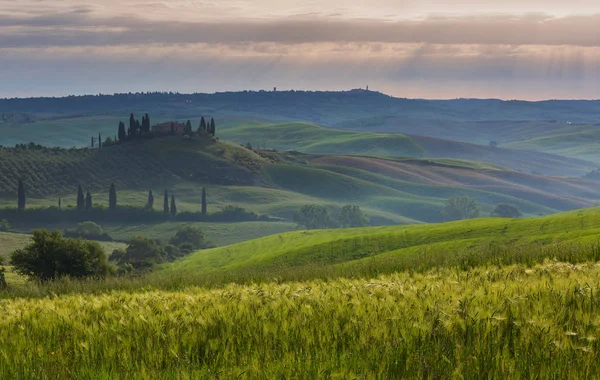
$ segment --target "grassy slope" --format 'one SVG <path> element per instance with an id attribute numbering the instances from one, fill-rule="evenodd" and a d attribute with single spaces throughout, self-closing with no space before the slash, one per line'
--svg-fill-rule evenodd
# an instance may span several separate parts
<path id="1" fill-rule="evenodd" d="M 424 151 L 410 139 L 403 135 L 398 135 L 350 132 L 327 129 L 313 124 L 303 123 L 290 123 L 268 124 L 251 121 L 247 122 L 237 120 L 227 122 L 220 126 L 219 136 L 227 140 L 242 143 L 248 142 L 254 146 L 290 150 L 296 150 L 307 153 L 336 154 L 374 155 L 389 156 L 408 156 L 419 157 L 423 155 Z"/>
<path id="2" fill-rule="evenodd" d="M 551 175 L 562 175 L 581 176 L 595 167 L 594 163 L 582 160 L 570 159 L 561 156 L 537 152 L 506 149 L 490 148 L 487 140 L 481 145 L 446 140 L 453 131 L 440 132 L 436 135 L 425 129 L 415 128 L 390 129 L 390 133 L 371 133 L 371 128 L 363 127 L 352 132 L 324 128 L 313 124 L 301 123 L 278 123 L 272 124 L 259 120 L 246 120 L 235 118 L 226 118 L 220 128 L 219 135 L 228 140 L 244 144 L 249 142 L 254 146 L 288 150 L 292 149 L 307 153 L 324 154 L 345 154 L 396 157 L 400 156 L 425 157 L 444 159 L 456 159 L 455 164 L 462 163 L 469 166 L 479 166 L 484 161 L 487 165 L 504 167 L 525 172 L 536 172 Z M 477 135 L 478 131 L 465 129 L 464 134 Z M 421 133 L 443 138 L 415 136 Z M 544 132 L 536 129 L 536 133 Z M 411 135 L 397 134 L 401 132 Z"/>
<path id="3" fill-rule="evenodd" d="M 506 144 L 506 147 L 515 149 L 530 150 L 555 154 L 591 161 L 597 163 L 600 167 L 600 129 L 596 126 L 583 131 L 562 133 L 550 135 L 517 141 Z"/>
<path id="4" fill-rule="evenodd" d="M 226 247 L 198 252 L 172 265 L 171 269 L 207 272 L 218 270 L 234 270 L 278 266 L 299 266 L 309 264 L 325 265 L 348 264 L 387 256 L 420 255 L 427 251 L 434 251 L 449 254 L 461 250 L 495 246 L 517 251 L 522 247 L 553 244 L 558 242 L 595 243 L 600 232 L 600 209 L 594 208 L 534 219 L 519 220 L 497 219 L 479 219 L 442 224 L 387 227 L 378 227 L 359 229 L 313 231 L 294 232 L 263 238 Z"/>

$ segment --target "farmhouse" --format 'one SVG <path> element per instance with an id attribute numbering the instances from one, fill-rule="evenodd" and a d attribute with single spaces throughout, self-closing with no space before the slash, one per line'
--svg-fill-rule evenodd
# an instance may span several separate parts
<path id="1" fill-rule="evenodd" d="M 186 125 L 178 122 L 164 122 L 166 123 L 157 124 L 152 127 L 151 131 L 156 134 L 171 134 L 172 132 L 177 135 L 182 135 L 185 133 Z"/>

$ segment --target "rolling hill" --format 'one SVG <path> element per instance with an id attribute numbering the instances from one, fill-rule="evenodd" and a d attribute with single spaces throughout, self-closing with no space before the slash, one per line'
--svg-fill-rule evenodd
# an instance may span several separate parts
<path id="1" fill-rule="evenodd" d="M 323 155 L 253 150 L 207 138 L 186 139 L 179 137 L 166 137 L 120 144 L 100 149 L 63 149 L 28 147 L 24 149 L 4 148 L 0 150 L 2 174 L 0 188 L 2 203 L 13 204 L 17 180 L 24 177 L 30 205 L 56 205 L 60 196 L 65 206 L 74 203 L 77 186 L 81 184 L 92 192 L 94 199 L 102 205 L 106 200 L 108 187 L 113 181 L 118 187 L 120 204 L 145 206 L 148 189 L 153 189 L 158 197 L 165 188 L 177 196 L 179 211 L 198 211 L 203 186 L 209 191 L 209 211 L 218 211 L 223 205 L 234 204 L 258 213 L 290 220 L 294 211 L 306 204 L 322 204 L 330 206 L 334 213 L 347 203 L 360 204 L 376 225 L 387 224 L 442 221 L 440 211 L 446 199 L 454 195 L 470 195 L 480 201 L 483 213 L 488 213 L 496 203 L 513 203 L 527 215 L 539 215 L 597 205 L 600 197 L 595 181 L 526 174 L 492 165 L 460 160 L 444 159 L 391 158 L 364 156 Z"/>
<path id="2" fill-rule="evenodd" d="M 592 208 L 539 218 L 519 220 L 509 219 L 481 219 L 439 224 L 364 228 L 358 229 L 303 231 L 275 235 L 230 246 L 197 252 L 177 262 L 164 265 L 164 272 L 156 275 L 162 276 L 174 271 L 198 276 L 209 275 L 221 275 L 229 279 L 240 278 L 241 282 L 249 279 L 242 272 L 251 273 L 256 276 L 276 272 L 287 274 L 294 279 L 320 278 L 327 275 L 360 276 L 371 270 L 381 274 L 409 270 L 428 270 L 434 267 L 497 265 L 541 262 L 546 258 L 562 260 L 588 260 L 600 256 L 594 249 L 598 242 L 597 237 L 600 232 L 600 209 Z"/>
<path id="3" fill-rule="evenodd" d="M 410 157 L 449 158 L 483 162 L 529 173 L 539 173 L 562 176 L 582 176 L 594 169 L 597 165 L 592 162 L 539 152 L 500 148 L 493 148 L 487 145 L 487 141 L 482 145 L 416 135 L 415 129 L 405 129 L 412 134 L 407 135 L 392 133 L 371 133 L 368 127 L 351 132 L 326 128 L 314 124 L 300 123 L 271 123 L 261 120 L 234 118 L 225 118 L 219 132 L 223 139 L 243 144 L 249 143 L 256 147 L 264 147 L 285 150 L 296 150 L 304 153 L 383 156 L 390 157 L 406 156 Z M 440 130 L 431 134 L 445 137 L 452 132 Z M 473 131 L 464 131 L 472 136 L 478 134 Z M 418 133 L 428 133 L 425 128 Z"/>

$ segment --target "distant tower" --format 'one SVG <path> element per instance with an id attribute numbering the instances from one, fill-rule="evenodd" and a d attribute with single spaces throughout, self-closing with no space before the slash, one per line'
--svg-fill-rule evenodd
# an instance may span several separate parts
<path id="1" fill-rule="evenodd" d="M 273 92 L 277 92 L 277 87 L 274 87 L 273 90 Z"/>
<path id="2" fill-rule="evenodd" d="M 366 89 L 366 91 L 369 91 L 369 87 L 367 84 Z"/>

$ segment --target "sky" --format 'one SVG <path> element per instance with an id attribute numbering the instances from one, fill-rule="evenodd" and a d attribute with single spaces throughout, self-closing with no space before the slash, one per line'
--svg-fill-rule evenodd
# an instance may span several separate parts
<path id="1" fill-rule="evenodd" d="M 454 98 L 551 99 L 600 99 L 600 3 L 596 0 L 368 0 L 80 0 L 0 0 L 0 97 L 60 96 L 67 95 L 152 91 L 207 92 L 268 89 L 343 90 L 366 87 L 399 97 L 442 99 Z"/>

